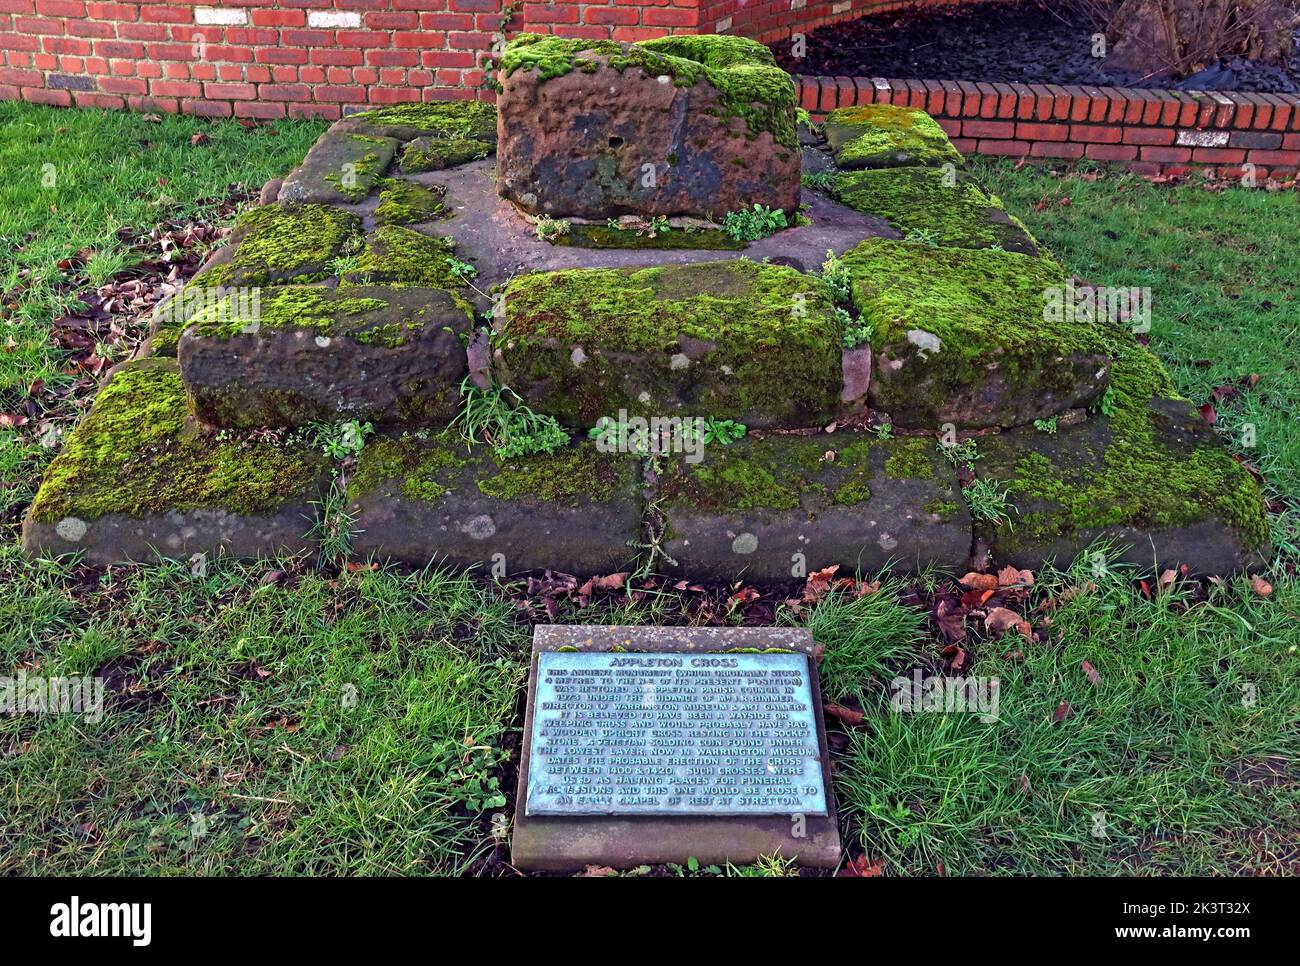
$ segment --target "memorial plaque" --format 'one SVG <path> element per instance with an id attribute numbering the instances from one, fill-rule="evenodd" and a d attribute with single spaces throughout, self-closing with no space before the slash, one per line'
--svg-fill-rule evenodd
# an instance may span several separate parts
<path id="1" fill-rule="evenodd" d="M 840 859 L 839 831 L 829 784 L 829 764 L 811 634 L 806 628 L 683 628 L 604 626 L 538 626 L 535 632 L 512 846 L 512 864 L 527 870 L 576 871 L 590 864 L 620 868 L 664 862 L 745 863 L 777 853 L 809 866 L 834 867 Z"/>
<path id="2" fill-rule="evenodd" d="M 546 652 L 539 655 L 526 807 L 527 815 L 661 814 L 665 815 L 828 814 L 809 676 L 809 658 L 802 653 L 744 654 L 658 654 Z"/>

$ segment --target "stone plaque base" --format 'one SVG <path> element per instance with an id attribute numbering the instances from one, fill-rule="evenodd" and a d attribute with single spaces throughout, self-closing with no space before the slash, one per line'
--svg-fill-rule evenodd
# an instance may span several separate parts
<path id="1" fill-rule="evenodd" d="M 524 871 L 573 872 L 590 865 L 624 868 L 660 863 L 684 863 L 693 857 L 702 864 L 749 864 L 761 856 L 778 853 L 805 866 L 831 868 L 838 864 L 841 852 L 836 815 L 829 780 L 830 770 L 811 632 L 800 628 L 679 628 L 663 627 L 554 625 L 536 627 L 512 845 L 512 864 Z M 725 814 L 725 808 L 709 814 L 622 814 L 618 805 L 604 807 L 605 814 L 592 813 L 592 806 L 575 800 L 573 806 L 587 814 L 551 814 L 557 807 L 547 798 L 546 814 L 539 814 L 537 782 L 531 811 L 529 805 L 531 754 L 536 736 L 540 655 L 547 652 L 612 653 L 631 658 L 638 654 L 691 656 L 726 653 L 746 656 L 743 666 L 760 665 L 763 653 L 788 655 L 770 663 L 787 668 L 791 651 L 808 661 L 806 681 L 811 693 L 811 715 L 816 731 L 816 753 L 820 763 L 819 787 L 806 804 L 816 806 L 806 811 L 774 805 L 770 814 Z M 744 694 L 735 694 L 730 703 L 744 702 Z M 641 709 L 641 701 L 632 701 L 633 711 Z M 665 807 L 686 807 L 686 802 Z"/>

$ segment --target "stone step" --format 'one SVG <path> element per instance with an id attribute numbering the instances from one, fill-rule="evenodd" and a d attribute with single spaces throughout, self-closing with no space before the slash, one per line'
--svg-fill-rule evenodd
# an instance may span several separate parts
<path id="1" fill-rule="evenodd" d="M 320 286 L 266 288 L 253 304 L 232 295 L 191 316 L 179 343 L 178 358 L 195 415 L 208 426 L 237 428 L 301 426 L 316 420 L 350 419 L 416 426 L 442 426 L 454 419 L 468 366 L 465 348 L 472 325 L 471 311 L 463 299 L 444 289 L 361 285 L 334 289 Z"/>
<path id="2" fill-rule="evenodd" d="M 1228 574 L 1262 566 L 1269 555 L 1266 510 L 1257 483 L 1189 402 L 1175 398 L 1159 362 L 1144 349 L 1134 346 L 1119 357 L 1106 408 L 1112 415 L 1095 415 L 1082 423 L 1050 433 L 1028 428 L 978 441 L 981 458 L 974 463 L 977 476 L 1006 491 L 1012 508 L 998 525 L 980 524 L 979 533 L 999 565 L 1036 568 L 1049 559 L 1066 565 L 1096 540 L 1109 541 L 1118 551 L 1109 561 L 1131 563 L 1145 572 L 1186 565 L 1198 574 Z"/>
<path id="3" fill-rule="evenodd" d="M 982 190 L 976 182 L 964 174 L 931 167 L 904 167 L 844 172 L 836 177 L 834 195 L 839 201 L 860 212 L 885 218 L 909 240 L 948 247 L 971 248 L 997 248 L 1031 256 L 1040 254 L 1037 243 L 1022 222 L 1005 211 L 998 199 Z"/>
<path id="4" fill-rule="evenodd" d="M 197 552 L 247 557 L 313 550 L 314 502 L 320 500 L 331 476 L 331 467 L 319 449 L 309 443 L 200 434 L 190 421 L 177 362 L 153 357 L 119 367 L 47 470 L 23 528 L 23 546 L 29 553 L 45 556 L 81 552 L 86 563 L 101 566 L 127 561 L 151 561 L 161 556 L 184 559 Z"/>
<path id="5" fill-rule="evenodd" d="M 1107 388 L 1113 347 L 1132 336 L 1113 326 L 1048 311 L 1050 292 L 1065 292 L 1067 277 L 1055 260 L 987 249 L 961 249 L 877 238 L 865 240 L 842 256 L 852 275 L 852 299 L 856 310 L 872 330 L 873 364 L 869 397 L 872 408 L 888 414 L 895 426 L 941 432 L 947 424 L 959 429 L 1019 426 L 1093 404 Z"/>
<path id="6" fill-rule="evenodd" d="M 934 567 L 960 572 L 970 560 L 971 522 L 953 467 L 939 452 L 933 438 L 881 439 L 869 435 L 837 433 L 810 437 L 782 436 L 743 440 L 721 448 L 710 447 L 700 462 L 674 461 L 654 484 L 653 506 L 664 522 L 660 544 L 668 560 L 666 570 L 696 579 L 743 580 L 765 583 L 787 582 L 832 565 L 839 565 L 845 574 L 874 572 L 890 563 L 906 573 Z"/>
<path id="7" fill-rule="evenodd" d="M 750 426 L 815 427 L 833 419 L 842 406 L 842 336 L 830 292 L 822 280 L 787 267 L 735 260 L 637 269 L 585 269 L 518 276 L 505 291 L 505 317 L 496 338 L 499 375 L 532 407 L 576 429 L 588 429 L 602 417 L 617 418 L 621 410 L 633 416 L 696 416 L 738 420 Z"/>
<path id="8" fill-rule="evenodd" d="M 371 442 L 360 452 L 347 494 L 355 533 L 351 546 L 358 557 L 397 560 L 419 566 L 435 562 L 465 567 L 483 563 L 497 574 L 546 569 L 575 574 L 608 574 L 631 569 L 640 551 L 642 509 L 638 460 L 635 456 L 601 454 L 586 440 L 554 453 L 501 460 L 483 445 L 469 451 L 457 433 L 450 431 L 431 438 L 384 439 Z"/>
<path id="9" fill-rule="evenodd" d="M 396 138 L 331 128 L 313 146 L 302 163 L 284 179 L 277 200 L 282 203 L 306 203 L 340 205 L 359 202 L 365 199 L 377 181 L 387 170 L 401 144 Z"/>
<path id="10" fill-rule="evenodd" d="M 823 132 L 839 167 L 844 170 L 914 166 L 941 167 L 948 164 L 957 169 L 965 163 L 938 123 L 924 111 L 883 103 L 876 103 L 836 109 L 827 115 L 823 124 Z"/>

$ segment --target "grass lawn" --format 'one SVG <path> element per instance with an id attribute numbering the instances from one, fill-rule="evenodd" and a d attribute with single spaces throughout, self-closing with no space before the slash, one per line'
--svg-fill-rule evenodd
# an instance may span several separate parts
<path id="1" fill-rule="evenodd" d="M 1223 586 L 1179 582 L 1164 592 L 1126 572 L 1043 572 L 1018 605 L 1047 641 L 992 640 L 972 625 L 967 672 L 1000 679 L 999 716 L 888 713 L 891 678 L 946 665 L 927 601 L 953 584 L 946 576 L 891 580 L 863 598 L 834 593 L 799 613 L 767 595 L 778 622 L 810 622 L 827 655 L 821 671 L 826 699 L 864 710 L 862 727 L 833 729 L 837 792 L 850 853 L 884 861 L 886 873 L 1147 874 L 1300 871 L 1300 795 L 1295 760 L 1300 733 L 1300 582 L 1294 578 L 1294 502 L 1300 492 L 1295 305 L 1300 218 L 1295 195 L 1150 185 L 1134 179 L 1066 177 L 990 164 L 980 172 L 1071 269 L 1095 284 L 1151 286 L 1154 297 L 1152 344 L 1193 401 L 1253 373 L 1260 377 L 1218 404 L 1219 424 L 1270 483 L 1281 550 L 1264 597 L 1244 578 Z M 54 715 L 0 716 L 0 873 L 503 873 L 526 661 L 532 621 L 744 621 L 747 611 L 724 591 L 603 592 L 586 606 L 560 595 L 554 619 L 518 583 L 503 587 L 447 573 L 319 567 L 310 561 L 213 562 L 201 576 L 179 563 L 97 570 L 24 559 L 9 525 L 0 552 L 0 674 L 100 675 L 109 691 L 104 719 Z M 203 215 L 233 182 L 255 186 L 296 163 L 320 129 L 308 124 L 246 129 L 229 122 L 96 114 L 0 104 L 0 153 L 12 171 L 39 172 L 46 151 L 78 181 L 51 202 L 38 183 L 0 183 L 5 354 L 0 355 L 0 413 L 9 412 L 31 379 L 72 380 L 45 335 L 73 288 L 123 269 L 120 225 L 144 232 L 158 219 Z M 1 428 L 0 475 L 12 507 L 21 509 L 47 456 L 26 427 Z M 70 279 L 53 266 L 86 248 L 98 252 Z M 1239 436 L 1249 421 L 1257 426 L 1253 447 Z"/>

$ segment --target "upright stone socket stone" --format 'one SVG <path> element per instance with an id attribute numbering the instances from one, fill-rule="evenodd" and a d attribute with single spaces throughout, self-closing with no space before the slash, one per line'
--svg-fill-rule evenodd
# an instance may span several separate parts
<path id="1" fill-rule="evenodd" d="M 793 212 L 800 202 L 800 156 L 795 132 L 795 86 L 764 46 L 742 38 L 711 36 L 670 37 L 636 44 L 578 40 L 526 34 L 509 43 L 501 60 L 497 168 L 500 194 L 532 214 L 600 219 L 624 214 L 715 217 L 757 204 Z"/>

